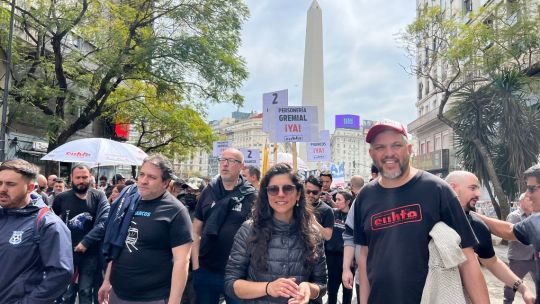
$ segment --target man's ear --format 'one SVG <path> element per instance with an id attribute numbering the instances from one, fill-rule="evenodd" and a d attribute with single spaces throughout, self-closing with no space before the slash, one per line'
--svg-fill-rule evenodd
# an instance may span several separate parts
<path id="1" fill-rule="evenodd" d="M 35 187 L 34 181 L 33 183 L 32 181 L 28 183 L 27 186 L 27 193 L 29 193 L 33 191 Z"/>

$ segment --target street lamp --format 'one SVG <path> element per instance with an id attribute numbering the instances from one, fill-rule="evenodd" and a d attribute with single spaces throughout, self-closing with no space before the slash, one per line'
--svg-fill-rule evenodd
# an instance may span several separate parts
<path id="1" fill-rule="evenodd" d="M 9 91 L 9 83 L 11 71 L 11 64 L 12 45 L 15 9 L 15 0 L 12 0 L 11 5 L 10 23 L 9 27 L 8 38 L 8 43 L 6 53 L 6 68 L 4 86 L 2 104 L 2 111 L 0 133 L 0 161 L 4 162 L 5 158 L 5 149 L 7 121 L 7 107 L 8 103 Z"/>

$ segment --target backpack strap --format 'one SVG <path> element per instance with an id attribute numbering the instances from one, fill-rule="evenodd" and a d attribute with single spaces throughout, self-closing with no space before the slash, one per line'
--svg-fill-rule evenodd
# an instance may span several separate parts
<path id="1" fill-rule="evenodd" d="M 42 207 L 39 211 L 36 220 L 34 232 L 34 242 L 38 244 L 39 244 L 40 240 L 40 235 L 39 233 L 41 221 L 45 214 L 51 210 L 49 208 L 45 206 L 46 207 Z"/>

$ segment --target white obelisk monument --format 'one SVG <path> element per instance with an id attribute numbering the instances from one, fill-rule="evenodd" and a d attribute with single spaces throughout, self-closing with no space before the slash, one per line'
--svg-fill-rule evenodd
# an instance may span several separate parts
<path id="1" fill-rule="evenodd" d="M 324 114 L 324 83 L 323 60 L 323 43 L 322 20 L 322 13 L 321 8 L 317 0 L 313 1 L 307 13 L 307 20 L 305 44 L 304 70 L 303 79 L 302 106 L 317 106 L 318 112 L 319 131 L 325 129 Z M 300 157 L 307 161 L 307 153 L 304 143 L 300 147 Z"/>

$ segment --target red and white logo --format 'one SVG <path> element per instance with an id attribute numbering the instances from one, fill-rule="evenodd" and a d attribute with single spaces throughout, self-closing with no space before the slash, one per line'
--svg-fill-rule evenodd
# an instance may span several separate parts
<path id="1" fill-rule="evenodd" d="M 80 158 L 84 158 L 90 156 L 91 154 L 89 153 L 80 151 L 76 152 L 71 152 L 70 151 L 66 152 L 67 157 L 68 156 L 72 156 Z"/>
<path id="2" fill-rule="evenodd" d="M 372 230 L 378 230 L 388 228 L 399 225 L 409 223 L 418 222 L 422 220 L 422 211 L 419 203 L 409 205 L 391 209 L 371 215 L 371 226 Z"/>

